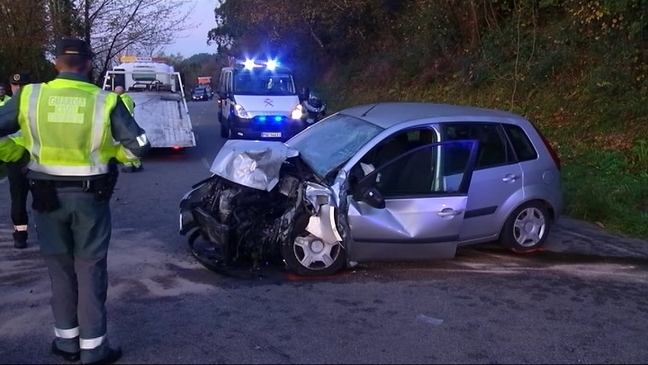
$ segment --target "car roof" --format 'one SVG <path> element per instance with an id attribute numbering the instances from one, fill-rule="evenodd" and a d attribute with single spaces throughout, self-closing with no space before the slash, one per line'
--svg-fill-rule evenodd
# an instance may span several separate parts
<path id="1" fill-rule="evenodd" d="M 492 121 L 502 121 L 502 119 L 517 124 L 527 123 L 526 119 L 519 115 L 504 111 L 467 106 L 426 102 L 386 102 L 384 103 L 378 103 L 359 105 L 342 110 L 338 113 L 359 118 L 385 129 L 389 128 L 402 123 L 422 119 L 453 117 L 460 117 L 460 120 L 469 120 L 472 118 L 481 121 L 492 119 Z M 443 122 L 442 119 L 436 122 Z"/>

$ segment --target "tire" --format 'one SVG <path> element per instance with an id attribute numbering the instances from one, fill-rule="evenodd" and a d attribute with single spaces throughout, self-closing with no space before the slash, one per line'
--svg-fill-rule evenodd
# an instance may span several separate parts
<path id="1" fill-rule="evenodd" d="M 505 246 L 517 252 L 522 253 L 534 251 L 542 248 L 546 241 L 550 231 L 551 225 L 551 219 L 546 205 L 538 201 L 532 201 L 521 205 L 513 211 L 505 223 L 500 234 L 500 243 Z"/>
<path id="2" fill-rule="evenodd" d="M 327 276 L 335 274 L 344 268 L 346 264 L 346 251 L 340 243 L 331 244 L 325 243 L 320 239 L 305 232 L 298 236 L 289 244 L 282 245 L 281 249 L 281 253 L 289 270 L 300 276 Z M 321 260 L 329 249 L 328 262 Z M 313 262 L 306 262 L 307 255 Z"/>

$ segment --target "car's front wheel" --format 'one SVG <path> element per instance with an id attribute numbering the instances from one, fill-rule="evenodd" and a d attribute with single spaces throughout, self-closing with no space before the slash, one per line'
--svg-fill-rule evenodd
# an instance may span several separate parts
<path id="1" fill-rule="evenodd" d="M 291 244 L 282 245 L 282 255 L 289 269 L 301 276 L 326 276 L 334 274 L 344 268 L 346 260 L 346 253 L 344 248 L 340 242 L 336 242 L 330 243 L 310 234 L 297 236 Z"/>
<path id="2" fill-rule="evenodd" d="M 539 249 L 544 245 L 548 237 L 551 224 L 551 219 L 546 205 L 538 201 L 533 201 L 524 204 L 514 210 L 507 220 L 502 229 L 500 236 L 500 241 L 503 245 L 512 249 L 518 252 L 527 252 Z"/>

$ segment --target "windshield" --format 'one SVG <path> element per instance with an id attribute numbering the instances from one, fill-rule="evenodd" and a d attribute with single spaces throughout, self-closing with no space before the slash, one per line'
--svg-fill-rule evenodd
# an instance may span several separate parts
<path id="1" fill-rule="evenodd" d="M 286 142 L 287 145 L 299 151 L 303 159 L 319 176 L 324 177 L 348 160 L 371 139 L 384 130 L 375 125 L 357 118 L 340 114 L 329 117 L 315 124 Z"/>
<path id="2" fill-rule="evenodd" d="M 135 81 L 152 81 L 156 80 L 156 76 L 158 76 L 154 73 L 133 73 L 132 75 L 132 79 Z"/>
<path id="3" fill-rule="evenodd" d="M 234 82 L 234 94 L 239 95 L 294 95 L 296 94 L 292 76 L 289 74 L 275 74 L 267 72 L 260 72 L 242 72 L 236 75 Z"/>

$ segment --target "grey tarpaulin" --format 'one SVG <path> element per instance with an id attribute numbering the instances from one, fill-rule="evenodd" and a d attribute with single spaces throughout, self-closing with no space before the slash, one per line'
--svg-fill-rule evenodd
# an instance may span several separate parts
<path id="1" fill-rule="evenodd" d="M 282 142 L 266 141 L 232 140 L 228 140 L 219 152 L 211 165 L 210 172 L 233 182 L 255 189 L 271 191 L 279 181 L 279 174 L 281 166 L 286 159 L 298 156 L 299 152 L 289 147 Z"/>

